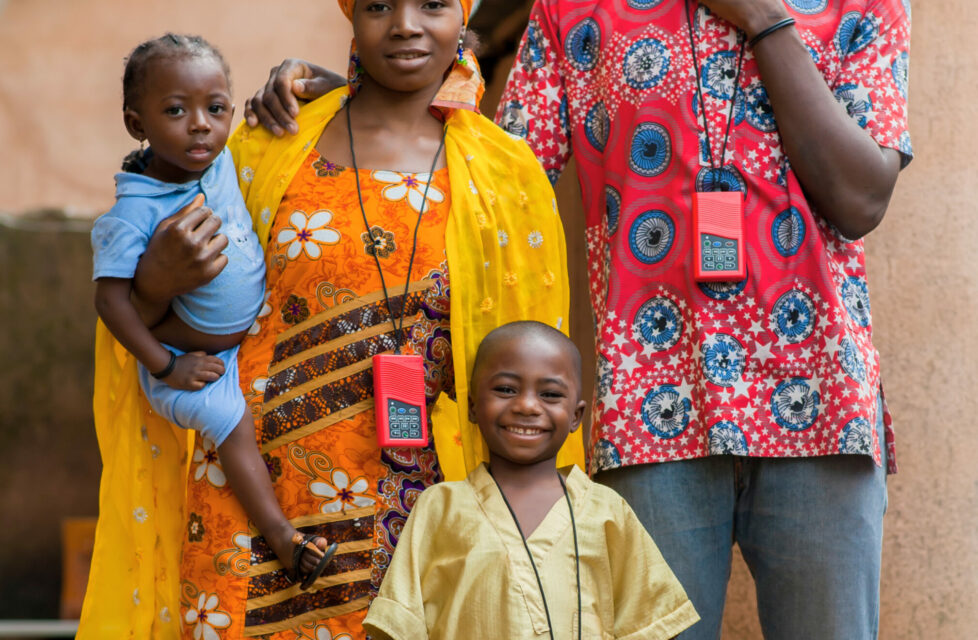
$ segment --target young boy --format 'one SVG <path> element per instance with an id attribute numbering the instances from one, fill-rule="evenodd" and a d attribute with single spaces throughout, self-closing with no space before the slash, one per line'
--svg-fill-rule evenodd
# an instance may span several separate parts
<path id="1" fill-rule="evenodd" d="M 580 353 L 567 337 L 547 325 L 528 321 L 507 324 L 489 333 L 479 347 L 471 379 L 470 419 L 477 423 L 489 447 L 489 465 L 476 468 L 466 480 L 432 486 L 420 496 L 402 532 L 386 577 L 363 625 L 373 639 L 401 639 L 594 638 L 670 639 L 697 621 L 699 617 L 652 540 L 623 499 L 608 488 L 595 484 L 576 466 L 556 469 L 556 453 L 568 435 L 580 426 L 586 405 L 581 399 Z"/>

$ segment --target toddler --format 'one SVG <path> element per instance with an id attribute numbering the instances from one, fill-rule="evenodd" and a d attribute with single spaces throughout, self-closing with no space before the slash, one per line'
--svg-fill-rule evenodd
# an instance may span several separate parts
<path id="1" fill-rule="evenodd" d="M 238 383 L 237 350 L 262 305 L 264 290 L 264 256 L 236 182 L 235 168 L 226 147 L 233 112 L 228 68 L 220 53 L 200 37 L 168 34 L 137 46 L 128 58 L 123 81 L 125 127 L 131 136 L 150 147 L 130 153 L 116 177 L 116 205 L 94 223 L 92 234 L 96 308 L 101 320 L 138 362 L 140 384 L 154 411 L 180 427 L 199 431 L 203 438 L 213 441 L 229 484 L 250 518 L 295 579 L 302 577 L 302 588 L 308 588 L 328 564 L 336 547 L 317 537 L 302 535 L 287 521 L 275 497 L 265 466 L 256 445 L 255 428 Z M 159 222 L 183 207 L 195 208 L 204 203 L 219 220 L 227 242 L 224 268 L 210 283 L 176 298 L 163 309 L 137 309 L 131 300 L 132 279 L 139 259 Z"/>

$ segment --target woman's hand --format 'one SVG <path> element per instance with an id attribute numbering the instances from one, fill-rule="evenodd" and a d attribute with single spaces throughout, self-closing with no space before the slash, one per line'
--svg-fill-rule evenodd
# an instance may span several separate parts
<path id="1" fill-rule="evenodd" d="M 189 391 L 197 391 L 203 388 L 206 384 L 216 381 L 226 371 L 221 359 L 207 354 L 201 350 L 177 356 L 173 372 L 162 380 L 171 388 Z"/>
<path id="2" fill-rule="evenodd" d="M 287 59 L 279 65 L 271 69 L 265 86 L 259 89 L 254 96 L 245 102 L 244 117 L 249 126 L 255 127 L 260 123 L 277 136 L 281 137 L 287 132 L 294 135 L 299 130 L 294 118 L 299 112 L 298 100 L 312 100 L 346 84 L 345 78 L 324 68 L 299 59 Z"/>
<path id="3" fill-rule="evenodd" d="M 150 327 L 155 326 L 164 316 L 172 298 L 195 289 L 209 282 L 222 271 L 227 262 L 227 257 L 221 253 L 228 243 L 227 237 L 218 233 L 222 220 L 203 205 L 204 197 L 201 193 L 189 204 L 160 223 L 150 239 L 145 252 L 140 259 L 133 280 L 133 301 L 145 324 Z"/>

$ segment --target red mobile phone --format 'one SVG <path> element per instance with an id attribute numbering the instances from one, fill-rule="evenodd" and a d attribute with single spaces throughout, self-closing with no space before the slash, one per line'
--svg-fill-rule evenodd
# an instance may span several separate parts
<path id="1" fill-rule="evenodd" d="M 428 445 L 428 432 L 423 360 L 420 355 L 384 353 L 373 356 L 374 395 L 378 443 L 382 447 L 422 447 Z"/>
<path id="2" fill-rule="evenodd" d="M 693 192 L 694 258 L 695 262 L 694 277 L 696 281 L 741 281 L 746 275 L 744 249 L 743 194 L 737 191 Z"/>

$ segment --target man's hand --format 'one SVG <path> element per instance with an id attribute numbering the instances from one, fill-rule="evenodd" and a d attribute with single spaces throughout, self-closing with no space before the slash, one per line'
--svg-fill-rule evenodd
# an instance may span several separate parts
<path id="1" fill-rule="evenodd" d="M 195 351 L 177 357 L 173 372 L 162 380 L 171 388 L 189 391 L 197 391 L 203 388 L 206 384 L 216 381 L 226 371 L 221 359 L 207 354 L 202 351 Z"/>
<path id="2" fill-rule="evenodd" d="M 227 262 L 227 257 L 221 253 L 229 241 L 224 235 L 218 233 L 222 220 L 203 205 L 204 197 L 201 193 L 189 204 L 160 223 L 150 239 L 145 252 L 140 259 L 133 280 L 133 301 L 146 325 L 152 327 L 161 320 L 172 298 L 195 289 L 209 282 L 222 271 Z"/>
<path id="3" fill-rule="evenodd" d="M 790 16 L 781 0 L 700 0 L 700 3 L 709 8 L 711 12 L 729 22 L 745 32 L 748 39 L 772 25 Z"/>
<path id="4" fill-rule="evenodd" d="M 346 80 L 341 76 L 316 65 L 297 59 L 287 59 L 279 65 L 271 69 L 265 86 L 259 89 L 254 96 L 245 102 L 244 116 L 248 125 L 254 127 L 260 123 L 277 136 L 281 137 L 287 132 L 293 135 L 299 131 L 295 119 L 299 111 L 298 100 L 313 100 L 345 84 Z"/>

